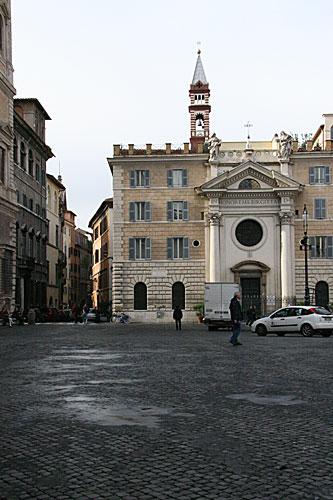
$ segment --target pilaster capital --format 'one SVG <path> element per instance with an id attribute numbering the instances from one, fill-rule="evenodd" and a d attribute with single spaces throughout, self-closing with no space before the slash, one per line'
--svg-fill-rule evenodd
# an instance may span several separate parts
<path id="1" fill-rule="evenodd" d="M 222 222 L 222 214 L 221 214 L 218 212 L 209 212 L 207 215 L 208 222 L 212 225 L 220 225 Z"/>
<path id="2" fill-rule="evenodd" d="M 280 211 L 279 214 L 279 216 L 281 224 L 291 224 L 293 221 L 293 213 L 290 211 Z"/>

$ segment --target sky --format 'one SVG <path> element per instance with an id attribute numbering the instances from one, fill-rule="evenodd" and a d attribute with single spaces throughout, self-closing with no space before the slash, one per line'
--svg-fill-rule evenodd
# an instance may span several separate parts
<path id="1" fill-rule="evenodd" d="M 199 40 L 202 60 L 211 93 L 210 130 L 224 141 L 246 140 L 247 130 L 244 126 L 250 120 L 252 140 L 269 140 L 282 130 L 291 133 L 314 133 L 322 122 L 322 113 L 333 113 L 332 91 L 333 67 L 330 56 L 332 47 L 333 5 L 331 0 L 220 0 L 139 0 L 12 0 L 12 16 L 14 83 L 18 97 L 37 98 L 53 120 L 47 122 L 46 141 L 56 156 L 47 162 L 47 172 L 57 176 L 60 170 L 67 193 L 68 208 L 77 214 L 77 226 L 87 229 L 90 219 L 105 198 L 112 196 L 112 179 L 106 158 L 113 155 L 113 144 L 159 144 L 189 142 L 190 123 L 188 109 L 189 101 L 188 92 L 195 68 Z"/>

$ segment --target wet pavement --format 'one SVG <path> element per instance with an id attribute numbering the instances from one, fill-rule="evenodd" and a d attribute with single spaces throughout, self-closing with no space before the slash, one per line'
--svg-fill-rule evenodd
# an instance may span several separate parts
<path id="1" fill-rule="evenodd" d="M 176 332 L 173 325 L 69 325 L 63 324 L 16 327 L 0 327 L 0 429 L 0 500 L 171 499 L 300 500 L 333 499 L 332 480 L 333 451 L 332 440 L 332 368 L 333 338 L 306 338 L 296 335 L 258 337 L 248 331 L 241 334 L 243 346 L 235 347 L 228 342 L 230 334 L 226 332 L 208 332 L 202 324 L 185 325 L 182 332 Z"/>

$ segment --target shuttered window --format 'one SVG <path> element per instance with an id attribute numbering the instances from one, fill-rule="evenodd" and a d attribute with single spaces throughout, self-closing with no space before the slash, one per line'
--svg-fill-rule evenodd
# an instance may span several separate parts
<path id="1" fill-rule="evenodd" d="M 331 184 L 331 170 L 330 166 L 312 166 L 310 167 L 309 168 L 309 183 L 312 184 Z"/>
<path id="2" fill-rule="evenodd" d="M 133 188 L 139 187 L 143 187 L 147 188 L 150 187 L 150 170 L 144 170 L 139 169 L 137 170 L 131 170 L 130 173 L 130 187 Z"/>
<path id="3" fill-rule="evenodd" d="M 171 260 L 176 259 L 189 259 L 189 237 L 176 237 L 174 238 L 167 238 L 167 259 Z"/>
<path id="4" fill-rule="evenodd" d="M 188 185 L 188 174 L 187 169 L 169 169 L 167 172 L 167 186 L 170 187 L 187 187 Z"/>
<path id="5" fill-rule="evenodd" d="M 317 219 L 326 219 L 327 217 L 327 207 L 326 198 L 315 198 L 314 201 L 314 218 Z"/>
<path id="6" fill-rule="evenodd" d="M 151 260 L 151 238 L 129 238 L 129 260 Z"/>
<path id="7" fill-rule="evenodd" d="M 129 205 L 129 218 L 131 222 L 140 221 L 151 221 L 151 202 L 130 202 Z"/>
<path id="8" fill-rule="evenodd" d="M 174 221 L 189 220 L 189 205 L 188 201 L 171 201 L 167 202 L 167 220 L 170 221 Z"/>
<path id="9" fill-rule="evenodd" d="M 310 253 L 310 258 L 333 258 L 333 236 L 310 236 L 310 246 L 311 244 Z"/>

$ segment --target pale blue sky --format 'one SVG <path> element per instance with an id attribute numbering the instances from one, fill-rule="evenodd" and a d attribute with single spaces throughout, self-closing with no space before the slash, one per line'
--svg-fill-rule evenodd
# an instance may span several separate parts
<path id="1" fill-rule="evenodd" d="M 53 120 L 47 123 L 47 141 L 57 158 L 48 161 L 48 171 L 57 175 L 60 162 L 69 208 L 78 214 L 78 224 L 84 228 L 103 199 L 112 195 L 112 183 L 106 157 L 112 155 L 114 143 L 156 144 L 188 142 L 189 138 L 188 89 L 195 69 L 197 41 L 201 40 L 202 60 L 211 91 L 211 130 L 224 140 L 243 140 L 247 137 L 244 125 L 249 119 L 252 124 L 251 137 L 255 140 L 271 139 L 275 132 L 314 132 L 322 121 L 322 114 L 333 112 L 332 94 L 333 66 L 331 62 L 333 7 L 331 0 L 274 0 L 213 0 L 209 1 L 189 0 L 178 1 L 126 0 L 12 0 L 14 81 L 18 97 L 37 97 Z"/>

